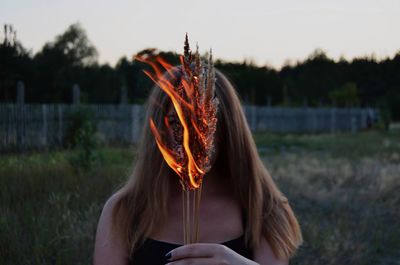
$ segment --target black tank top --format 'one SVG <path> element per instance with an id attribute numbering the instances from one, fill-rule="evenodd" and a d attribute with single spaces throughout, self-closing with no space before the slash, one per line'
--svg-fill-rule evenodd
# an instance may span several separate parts
<path id="1" fill-rule="evenodd" d="M 138 248 L 134 255 L 130 258 L 130 265 L 163 265 L 167 263 L 165 258 L 165 254 L 181 245 L 177 244 L 169 243 L 148 238 L 142 246 Z M 239 254 L 249 259 L 252 259 L 252 251 L 246 247 L 244 237 L 243 235 L 238 238 L 223 243 L 221 244 L 228 247 Z"/>

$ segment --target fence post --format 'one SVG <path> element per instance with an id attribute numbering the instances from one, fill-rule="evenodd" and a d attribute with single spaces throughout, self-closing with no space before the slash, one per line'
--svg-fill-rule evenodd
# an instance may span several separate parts
<path id="1" fill-rule="evenodd" d="M 17 93 L 16 97 L 17 103 L 15 106 L 16 110 L 17 122 L 16 126 L 17 136 L 17 147 L 18 151 L 22 151 L 25 147 L 25 94 L 25 89 L 24 84 L 22 81 L 18 81 L 17 84 Z"/>
<path id="2" fill-rule="evenodd" d="M 331 132 L 333 135 L 336 131 L 336 108 L 334 105 L 331 109 Z"/>
<path id="3" fill-rule="evenodd" d="M 140 106 L 135 104 L 134 103 L 131 107 L 131 124 L 132 132 L 131 130 L 132 143 L 136 143 L 139 141 L 138 136 L 139 138 L 140 126 L 140 116 L 139 118 L 140 112 Z"/>
<path id="4" fill-rule="evenodd" d="M 59 104 L 57 105 L 58 109 L 58 139 L 60 146 L 62 146 L 63 134 L 63 130 L 62 132 L 63 126 L 63 119 L 62 104 Z"/>
<path id="5" fill-rule="evenodd" d="M 25 102 L 25 87 L 23 82 L 22 81 L 18 81 L 17 84 L 17 104 L 19 105 L 23 105 Z"/>
<path id="6" fill-rule="evenodd" d="M 352 108 L 350 109 L 351 125 L 351 133 L 356 133 L 357 129 L 356 118 L 354 115 L 354 108 Z"/>
<path id="7" fill-rule="evenodd" d="M 72 88 L 73 92 L 73 104 L 75 105 L 80 103 L 80 86 L 78 84 L 74 84 Z"/>
<path id="8" fill-rule="evenodd" d="M 43 121 L 42 130 L 42 143 L 45 148 L 47 145 L 47 106 L 44 104 L 42 104 L 42 123 Z"/>

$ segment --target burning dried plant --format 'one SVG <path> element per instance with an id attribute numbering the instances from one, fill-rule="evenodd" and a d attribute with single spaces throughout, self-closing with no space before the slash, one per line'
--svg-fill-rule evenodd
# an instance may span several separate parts
<path id="1" fill-rule="evenodd" d="M 167 129 L 172 132 L 172 136 L 168 143 L 162 139 L 161 134 L 152 119 L 149 120 L 151 129 L 159 149 L 165 161 L 179 176 L 183 192 L 184 243 L 198 242 L 198 223 L 202 181 L 205 174 L 211 169 L 213 152 L 215 151 L 215 134 L 217 123 L 218 100 L 215 96 L 215 72 L 212 60 L 212 52 L 210 52 L 207 64 L 202 62 L 197 46 L 196 51 L 193 55 L 189 45 L 187 34 L 184 45 L 184 53 L 180 58 L 181 64 L 178 73 L 173 66 L 164 61 L 161 57 L 157 56 L 151 60 L 142 57 L 136 58 L 152 66 L 154 73 L 144 71 L 168 96 L 172 103 L 174 112 L 179 121 L 171 124 L 167 116 L 164 117 L 164 123 Z M 189 210 L 191 202 L 193 209 Z"/>

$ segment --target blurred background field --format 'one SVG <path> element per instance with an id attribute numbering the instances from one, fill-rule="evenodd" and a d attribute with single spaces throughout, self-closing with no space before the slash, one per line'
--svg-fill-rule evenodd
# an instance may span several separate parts
<path id="1" fill-rule="evenodd" d="M 256 143 L 268 169 L 293 206 L 303 230 L 305 242 L 291 264 L 400 264 L 400 210 L 400 130 L 395 129 L 388 131 L 371 131 L 354 134 L 317 134 L 313 135 L 258 133 L 254 135 Z M 78 171 L 73 162 L 75 157 L 80 155 L 78 149 L 35 152 L 20 154 L 9 153 L 0 157 L 0 264 L 90 264 L 92 259 L 93 243 L 98 218 L 104 202 L 123 182 L 132 170 L 135 147 L 105 147 L 97 147 L 90 167 Z"/>

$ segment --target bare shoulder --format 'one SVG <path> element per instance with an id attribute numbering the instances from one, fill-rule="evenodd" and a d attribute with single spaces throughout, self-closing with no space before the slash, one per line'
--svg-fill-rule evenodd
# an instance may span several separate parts
<path id="1" fill-rule="evenodd" d="M 123 265 L 127 264 L 127 254 L 124 246 L 121 239 L 113 232 L 112 225 L 112 212 L 115 205 L 119 198 L 119 194 L 115 192 L 106 202 L 103 208 L 101 215 L 99 219 L 96 233 L 96 237 L 94 251 L 94 265 L 107 265 L 112 264 L 119 265 Z"/>
<path id="2" fill-rule="evenodd" d="M 254 261 L 261 265 L 288 265 L 289 263 L 288 259 L 282 260 L 277 258 L 273 252 L 271 247 L 267 240 L 264 238 L 262 238 L 260 246 L 258 248 L 254 249 Z"/>

